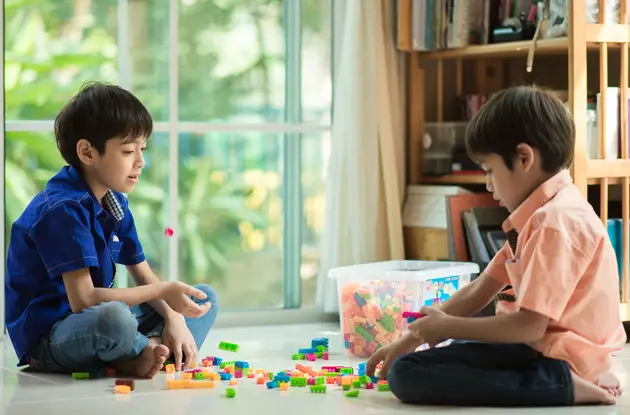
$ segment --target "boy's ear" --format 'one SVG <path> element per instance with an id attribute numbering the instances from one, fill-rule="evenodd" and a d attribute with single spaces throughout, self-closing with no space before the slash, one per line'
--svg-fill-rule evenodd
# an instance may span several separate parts
<path id="1" fill-rule="evenodd" d="M 82 139 L 77 142 L 76 150 L 80 161 L 84 164 L 89 165 L 93 164 L 95 160 L 96 150 L 87 139 Z"/>
<path id="2" fill-rule="evenodd" d="M 517 144 L 516 153 L 516 163 L 520 165 L 522 169 L 526 171 L 530 169 L 534 165 L 535 161 L 536 154 L 533 148 L 529 145 L 524 143 Z"/>

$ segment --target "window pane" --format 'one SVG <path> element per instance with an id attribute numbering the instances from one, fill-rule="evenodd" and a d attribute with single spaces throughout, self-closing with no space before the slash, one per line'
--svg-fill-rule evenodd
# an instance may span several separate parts
<path id="1" fill-rule="evenodd" d="M 32 132 L 5 132 L 5 236 L 8 245 L 11 225 L 21 214 L 33 197 L 44 188 L 48 180 L 60 170 L 64 163 L 57 149 L 52 133 Z"/>
<path id="2" fill-rule="evenodd" d="M 53 1 L 11 0 L 5 6 L 5 79 L 7 120 L 47 120 L 54 119 L 63 105 L 88 81 L 100 81 L 120 84 L 131 89 L 145 104 L 157 121 L 167 120 L 168 116 L 168 9 L 162 0 L 136 0 L 128 2 L 129 24 L 125 30 L 128 34 L 128 39 L 118 39 L 119 29 L 119 0 L 57 0 Z"/>
<path id="3" fill-rule="evenodd" d="M 181 0 L 179 11 L 179 119 L 186 121 L 249 122 L 282 121 L 284 113 L 285 78 L 283 13 L 281 0 L 253 0 L 249 1 L 223 0 Z"/>
<path id="4" fill-rule="evenodd" d="M 190 284 L 209 283 L 219 292 L 222 309 L 282 307 L 283 303 L 283 264 L 282 243 L 283 239 L 282 202 L 282 137 L 257 133 L 238 134 L 230 133 L 181 134 L 179 144 L 179 230 L 179 279 Z"/>
<path id="5" fill-rule="evenodd" d="M 139 182 L 129 196 L 129 205 L 134 217 L 138 234 L 149 264 L 155 273 L 163 280 L 168 280 L 168 250 L 169 242 L 164 231 L 168 227 L 169 197 L 168 187 L 169 169 L 169 138 L 168 133 L 154 133 L 148 143 L 145 152 L 145 165 Z"/>
<path id="6" fill-rule="evenodd" d="M 325 190 L 327 167 L 330 149 L 330 132 L 319 134 L 305 135 L 302 140 L 302 172 L 301 176 L 303 204 L 302 249 L 301 277 L 302 281 L 302 306 L 309 306 L 315 304 L 317 285 L 317 279 L 320 269 L 321 247 L 321 238 L 323 229 L 325 206 Z"/>
<path id="7" fill-rule="evenodd" d="M 302 120 L 306 123 L 331 124 L 332 85 L 331 74 L 331 51 L 332 43 L 331 20 L 331 0 L 302 0 L 302 90 Z"/>
<path id="8" fill-rule="evenodd" d="M 85 81 L 102 80 L 117 82 L 117 0 L 82 1 L 64 0 L 50 1 L 9 1 L 5 6 L 5 83 L 7 120 L 39 120 L 54 119 L 60 109 Z"/>

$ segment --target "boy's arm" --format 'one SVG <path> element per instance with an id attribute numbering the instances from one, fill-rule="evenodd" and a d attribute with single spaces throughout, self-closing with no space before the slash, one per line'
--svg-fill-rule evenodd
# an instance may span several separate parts
<path id="1" fill-rule="evenodd" d="M 530 236 L 523 248 L 519 259 L 509 265 L 514 276 L 520 281 L 516 304 L 519 311 L 505 315 L 482 318 L 469 318 L 438 315 L 428 310 L 435 318 L 422 318 L 413 323 L 416 336 L 422 336 L 425 331 L 431 336 L 438 338 L 464 339 L 491 342 L 532 342 L 540 339 L 544 335 L 550 320 L 559 321 L 566 306 L 575 293 L 581 277 L 590 264 L 590 259 L 583 251 L 593 251 L 575 246 L 570 234 L 558 230 L 553 227 L 541 225 Z"/>
<path id="2" fill-rule="evenodd" d="M 127 268 L 138 289 L 144 286 L 159 285 L 163 282 L 155 275 L 146 260 L 138 264 L 132 265 L 128 265 Z M 163 320 L 183 319 L 182 315 L 176 312 L 163 300 L 158 298 L 159 299 L 153 299 L 148 301 L 149 305 L 165 319 Z"/>
<path id="3" fill-rule="evenodd" d="M 90 273 L 89 268 L 83 268 L 81 269 L 67 272 L 62 274 L 62 276 L 71 308 L 73 313 L 79 313 L 85 309 L 99 304 L 105 302 L 116 301 L 123 302 L 131 306 L 146 302 L 152 301 L 162 297 L 167 290 L 167 283 L 159 282 L 161 283 L 129 288 L 106 288 L 94 287 Z"/>

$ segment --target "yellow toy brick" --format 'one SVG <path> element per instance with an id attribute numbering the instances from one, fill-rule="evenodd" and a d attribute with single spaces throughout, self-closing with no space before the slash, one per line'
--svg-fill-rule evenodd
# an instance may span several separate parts
<path id="1" fill-rule="evenodd" d="M 131 387 L 126 385 L 116 385 L 115 388 L 115 393 L 120 394 L 127 394 L 131 391 Z"/>
<path id="2" fill-rule="evenodd" d="M 173 364 L 169 364 L 165 366 L 165 371 L 168 373 L 174 373 L 175 371 L 175 365 Z"/>
<path id="3" fill-rule="evenodd" d="M 186 372 L 182 374 L 182 379 L 192 379 L 193 375 L 194 374 L 190 372 Z"/>

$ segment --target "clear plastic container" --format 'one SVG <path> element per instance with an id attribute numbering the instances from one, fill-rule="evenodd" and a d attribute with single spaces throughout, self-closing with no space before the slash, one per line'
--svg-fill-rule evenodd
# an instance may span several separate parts
<path id="1" fill-rule="evenodd" d="M 463 286 L 471 281 L 471 276 L 480 272 L 477 264 L 464 262 L 420 261 L 385 261 L 387 262 L 372 263 L 334 268 L 330 270 L 328 276 L 337 281 L 341 328 L 343 328 L 345 355 L 359 357 L 369 357 L 379 348 L 391 343 L 401 337 L 407 331 L 407 321 L 401 317 L 404 311 L 418 311 L 423 305 L 432 306 L 439 306 Z"/>

